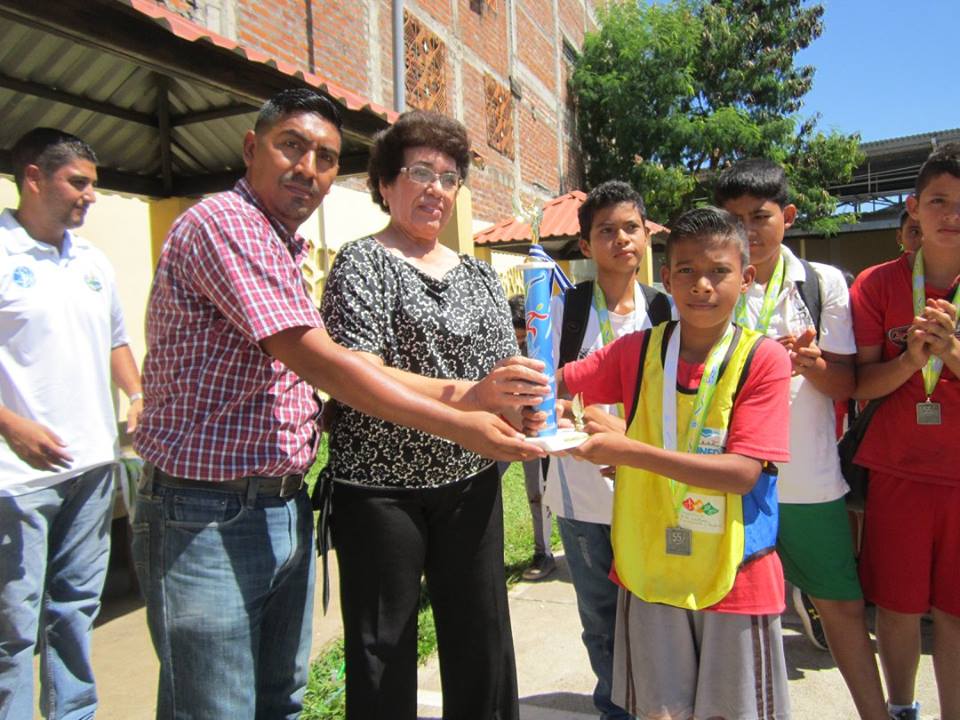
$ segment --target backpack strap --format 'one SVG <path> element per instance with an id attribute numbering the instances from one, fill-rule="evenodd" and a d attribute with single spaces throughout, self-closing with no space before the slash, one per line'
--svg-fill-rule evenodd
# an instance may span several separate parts
<path id="1" fill-rule="evenodd" d="M 579 283 L 565 294 L 559 347 L 558 368 L 578 358 L 588 322 L 593 292 L 593 281 L 588 280 Z"/>
<path id="2" fill-rule="evenodd" d="M 819 275 L 810 263 L 802 258 L 798 258 L 805 271 L 805 279 L 796 283 L 797 289 L 814 322 L 818 342 L 820 335 L 821 308 L 822 306 Z"/>
<path id="3" fill-rule="evenodd" d="M 636 414 L 638 404 L 644 370 L 645 359 L 651 342 L 653 331 L 650 329 L 643 331 L 646 336 L 638 359 L 637 374 L 634 395 L 634 400 L 629 415 L 626 419 L 625 424 L 625 431 L 629 428 Z M 665 328 L 661 342 L 661 347 L 666 347 L 670 336 L 676 327 L 675 321 L 670 327 Z"/>
<path id="4" fill-rule="evenodd" d="M 640 283 L 640 287 L 645 298 L 647 309 L 647 314 L 650 320 L 652 327 L 671 320 L 671 307 L 668 295 L 650 286 Z"/>

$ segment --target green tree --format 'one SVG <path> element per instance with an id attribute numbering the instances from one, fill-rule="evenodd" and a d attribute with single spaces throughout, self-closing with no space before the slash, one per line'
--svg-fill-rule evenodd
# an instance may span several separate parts
<path id="1" fill-rule="evenodd" d="M 802 225 L 831 233 L 847 217 L 835 217 L 836 202 L 825 189 L 828 183 L 847 180 L 860 160 L 858 137 L 817 131 L 817 117 L 800 119 L 801 100 L 811 87 L 814 68 L 794 65 L 795 55 L 821 34 L 823 9 L 821 5 L 803 6 L 802 0 L 672 0 L 662 5 L 620 0 L 599 11 L 600 30 L 587 36 L 572 78 L 588 184 L 593 185 L 610 178 L 628 178 L 644 195 L 652 216 L 666 220 L 709 195 L 711 183 L 722 168 L 745 157 L 765 156 L 785 164 Z"/>

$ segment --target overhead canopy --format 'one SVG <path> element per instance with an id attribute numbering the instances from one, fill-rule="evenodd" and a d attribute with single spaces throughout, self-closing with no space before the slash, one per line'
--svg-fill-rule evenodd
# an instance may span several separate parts
<path id="1" fill-rule="evenodd" d="M 861 143 L 860 148 L 865 153 L 865 160 L 854 172 L 850 182 L 830 186 L 829 191 L 845 203 L 858 204 L 896 195 L 909 195 L 913 190 L 919 168 L 933 150 L 943 143 L 960 141 L 960 128 Z"/>
<path id="2" fill-rule="evenodd" d="M 158 197 L 199 195 L 230 187 L 244 170 L 240 141 L 254 121 L 261 102 L 286 87 L 311 87 L 327 93 L 340 105 L 344 120 L 341 175 L 364 172 L 372 135 L 389 124 L 396 115 L 340 87 L 225 39 L 147 0 L 0 0 L 0 172 L 11 173 L 10 149 L 17 138 L 35 126 L 52 126 L 77 135 L 92 145 L 100 158 L 99 185 L 104 188 Z"/>
<path id="3" fill-rule="evenodd" d="M 551 257 L 560 260 L 583 258 L 578 246 L 579 232 L 578 210 L 587 196 L 581 191 L 573 191 L 546 202 L 543 207 L 543 217 L 540 228 L 540 243 Z M 526 254 L 531 243 L 532 231 L 530 224 L 515 218 L 507 218 L 474 235 L 474 243 L 496 250 Z M 647 231 L 652 235 L 668 231 L 666 227 L 648 220 L 645 223 Z"/>

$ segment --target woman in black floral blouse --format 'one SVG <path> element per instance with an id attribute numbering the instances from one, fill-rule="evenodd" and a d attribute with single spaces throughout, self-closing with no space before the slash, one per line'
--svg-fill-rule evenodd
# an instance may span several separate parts
<path id="1" fill-rule="evenodd" d="M 421 576 L 425 574 L 437 629 L 445 718 L 518 719 L 517 687 L 503 564 L 502 500 L 496 464 L 451 442 L 341 407 L 330 434 L 330 457 L 324 480 L 332 482 L 332 534 L 338 557 L 345 638 L 347 717 L 353 719 L 413 720 L 417 715 L 417 614 Z M 321 311 L 329 333 L 338 342 L 395 371 L 450 380 L 451 394 L 463 389 L 456 381 L 479 381 L 518 352 L 509 309 L 496 273 L 485 263 L 440 245 L 439 233 L 451 216 L 458 190 L 471 163 L 466 129 L 454 120 L 431 112 L 408 112 L 379 137 L 370 154 L 369 183 L 374 200 L 391 216 L 388 226 L 378 234 L 346 244 L 338 254 L 326 285 Z"/>

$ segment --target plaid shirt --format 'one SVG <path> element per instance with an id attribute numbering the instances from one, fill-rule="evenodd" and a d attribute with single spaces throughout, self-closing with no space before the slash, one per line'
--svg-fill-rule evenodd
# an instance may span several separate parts
<path id="1" fill-rule="evenodd" d="M 244 178 L 233 189 L 206 199 L 179 217 L 168 234 L 154 279 L 146 317 L 147 354 L 143 373 L 145 408 L 134 442 L 141 457 L 171 475 L 218 482 L 253 475 L 273 476 L 306 471 L 314 457 L 314 419 L 318 410 L 311 387 L 277 360 L 262 351 L 259 341 L 292 327 L 322 327 L 322 321 L 305 290 L 298 264 L 307 250 L 305 239 L 289 233 L 268 215 Z"/>

